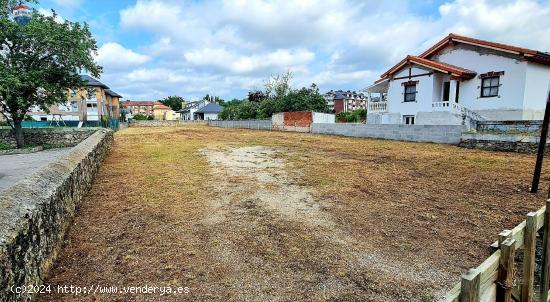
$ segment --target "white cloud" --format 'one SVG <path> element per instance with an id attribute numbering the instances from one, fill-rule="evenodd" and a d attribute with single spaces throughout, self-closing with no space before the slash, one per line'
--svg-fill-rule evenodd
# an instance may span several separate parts
<path id="1" fill-rule="evenodd" d="M 180 25 L 184 23 L 181 13 L 180 7 L 176 5 L 170 5 L 169 3 L 162 1 L 146 1 L 138 0 L 136 4 L 123 10 L 120 12 L 121 26 L 124 29 L 131 29 L 146 30 L 156 32 L 174 33 L 180 30 Z"/>
<path id="2" fill-rule="evenodd" d="M 470 35 L 485 39 L 500 41 L 521 46 L 550 51 L 550 39 L 548 39 L 550 32 L 550 2 L 539 2 L 531 0 L 515 1 L 504 1 L 500 2 L 488 1 L 458 0 L 454 2 L 442 5 L 439 10 L 442 17 L 442 23 L 446 26 L 447 30 L 466 35 Z"/>
<path id="3" fill-rule="evenodd" d="M 39 8 L 38 11 L 42 15 L 50 17 L 54 15 L 54 13 L 52 10 L 48 10 L 41 8 Z M 63 23 L 65 21 L 63 17 L 62 17 L 56 12 L 55 18 L 55 22 L 59 23 Z"/>
<path id="4" fill-rule="evenodd" d="M 144 34 L 153 39 L 144 40 L 139 49 L 141 54 L 114 43 L 105 44 L 100 50 L 100 60 L 115 69 L 106 75 L 130 95 L 152 98 L 158 98 L 172 94 L 197 97 L 205 93 L 221 95 L 227 97 L 243 97 L 248 89 L 261 86 L 262 80 L 272 74 L 291 70 L 295 73 L 297 85 L 308 85 L 312 82 L 319 83 L 322 91 L 334 88 L 357 89 L 367 86 L 386 69 L 408 54 L 418 54 L 450 32 L 541 50 L 550 51 L 550 3 L 533 0 L 453 0 L 432 9 L 430 15 L 417 12 L 418 3 L 414 1 L 310 0 L 295 1 L 285 0 L 225 0 L 213 1 L 139 0 L 134 4 L 120 11 L 120 27 L 123 33 Z"/>
<path id="5" fill-rule="evenodd" d="M 150 60 L 149 56 L 137 53 L 129 49 L 124 48 L 121 44 L 110 42 L 105 44 L 98 49 L 97 61 L 101 65 L 107 70 L 115 70 L 128 69 L 144 64 Z"/>
<path id="6" fill-rule="evenodd" d="M 274 69 L 291 69 L 310 62 L 314 59 L 315 54 L 305 49 L 293 50 L 278 50 L 264 54 L 256 55 L 244 56 L 232 53 L 222 48 L 218 49 L 205 48 L 183 54 L 184 56 L 191 64 L 198 66 L 211 66 L 237 74 L 254 72 L 260 69 L 267 70 Z"/>

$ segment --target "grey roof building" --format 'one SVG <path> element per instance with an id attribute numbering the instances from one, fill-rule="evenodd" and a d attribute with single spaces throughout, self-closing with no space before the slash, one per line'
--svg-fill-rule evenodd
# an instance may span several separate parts
<path id="1" fill-rule="evenodd" d="M 196 113 L 219 113 L 223 111 L 223 107 L 215 103 L 210 103 L 205 106 L 197 110 Z"/>
<path id="2" fill-rule="evenodd" d="M 86 82 L 87 82 L 87 86 L 98 87 L 104 88 L 105 89 L 109 89 L 109 87 L 98 80 L 88 75 L 80 75 L 81 79 Z"/>
<path id="3" fill-rule="evenodd" d="M 123 97 L 119 94 L 115 92 L 110 89 L 106 89 L 105 92 L 107 94 L 111 96 L 112 97 L 116 97 L 121 98 Z"/>

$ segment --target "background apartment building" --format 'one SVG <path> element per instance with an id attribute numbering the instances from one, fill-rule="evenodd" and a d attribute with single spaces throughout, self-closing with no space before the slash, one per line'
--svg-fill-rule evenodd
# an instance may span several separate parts
<path id="1" fill-rule="evenodd" d="M 353 111 L 359 109 L 367 109 L 367 97 L 362 93 L 358 93 L 355 91 L 331 90 L 323 95 L 325 99 L 330 110 L 335 113 Z"/>
<path id="2" fill-rule="evenodd" d="M 109 89 L 109 87 L 93 77 L 86 75 L 81 75 L 82 79 L 87 85 L 76 89 L 70 89 L 67 94 L 67 100 L 57 105 L 50 106 L 47 111 L 38 106 L 30 107 L 29 114 L 33 120 L 38 121 L 99 121 L 104 116 L 118 119 L 120 116 L 120 101 L 121 95 Z"/>

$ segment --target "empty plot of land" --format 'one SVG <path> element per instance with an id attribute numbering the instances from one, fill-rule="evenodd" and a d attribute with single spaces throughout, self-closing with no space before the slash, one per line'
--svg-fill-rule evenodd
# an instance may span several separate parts
<path id="1" fill-rule="evenodd" d="M 85 198 L 47 283 L 52 285 L 99 286 L 118 286 L 120 293 L 79 295 L 63 294 L 39 295 L 40 300 L 159 300 L 158 294 L 126 294 L 120 292 L 124 286 L 189 287 L 188 293 L 163 296 L 162 300 L 223 301 L 355 301 L 428 301 L 437 299 L 458 281 L 461 273 L 478 264 L 489 254 L 489 247 L 500 230 L 516 226 L 527 212 L 537 209 L 545 202 L 544 193 L 533 195 L 528 192 L 534 156 L 461 149 L 450 146 L 288 133 L 189 126 L 176 128 L 130 128 L 117 132 L 113 149 L 99 173 L 91 191 Z"/>
<path id="2" fill-rule="evenodd" d="M 0 190 L 4 190 L 18 181 L 27 177 L 41 168 L 46 166 L 51 162 L 67 154 L 71 148 L 61 148 L 57 149 L 52 149 L 33 153 L 25 154 L 0 155 Z"/>

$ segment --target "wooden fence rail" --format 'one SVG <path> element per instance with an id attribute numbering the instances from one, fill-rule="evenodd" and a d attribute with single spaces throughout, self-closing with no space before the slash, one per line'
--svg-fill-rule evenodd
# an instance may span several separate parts
<path id="1" fill-rule="evenodd" d="M 535 212 L 528 213 L 524 221 L 511 230 L 505 230 L 499 234 L 498 239 L 492 246 L 497 250 L 476 268 L 471 269 L 462 276 L 462 280 L 451 289 L 442 301 L 449 302 L 470 302 L 517 301 L 522 302 L 549 301 L 550 271 L 550 200 L 548 200 L 546 206 Z M 535 276 L 537 232 L 542 229 L 543 234 L 542 253 L 542 266 L 540 276 Z M 516 254 L 518 250 L 523 250 L 521 276 L 516 270 Z M 535 280 L 539 280 L 540 289 L 535 293 Z"/>

